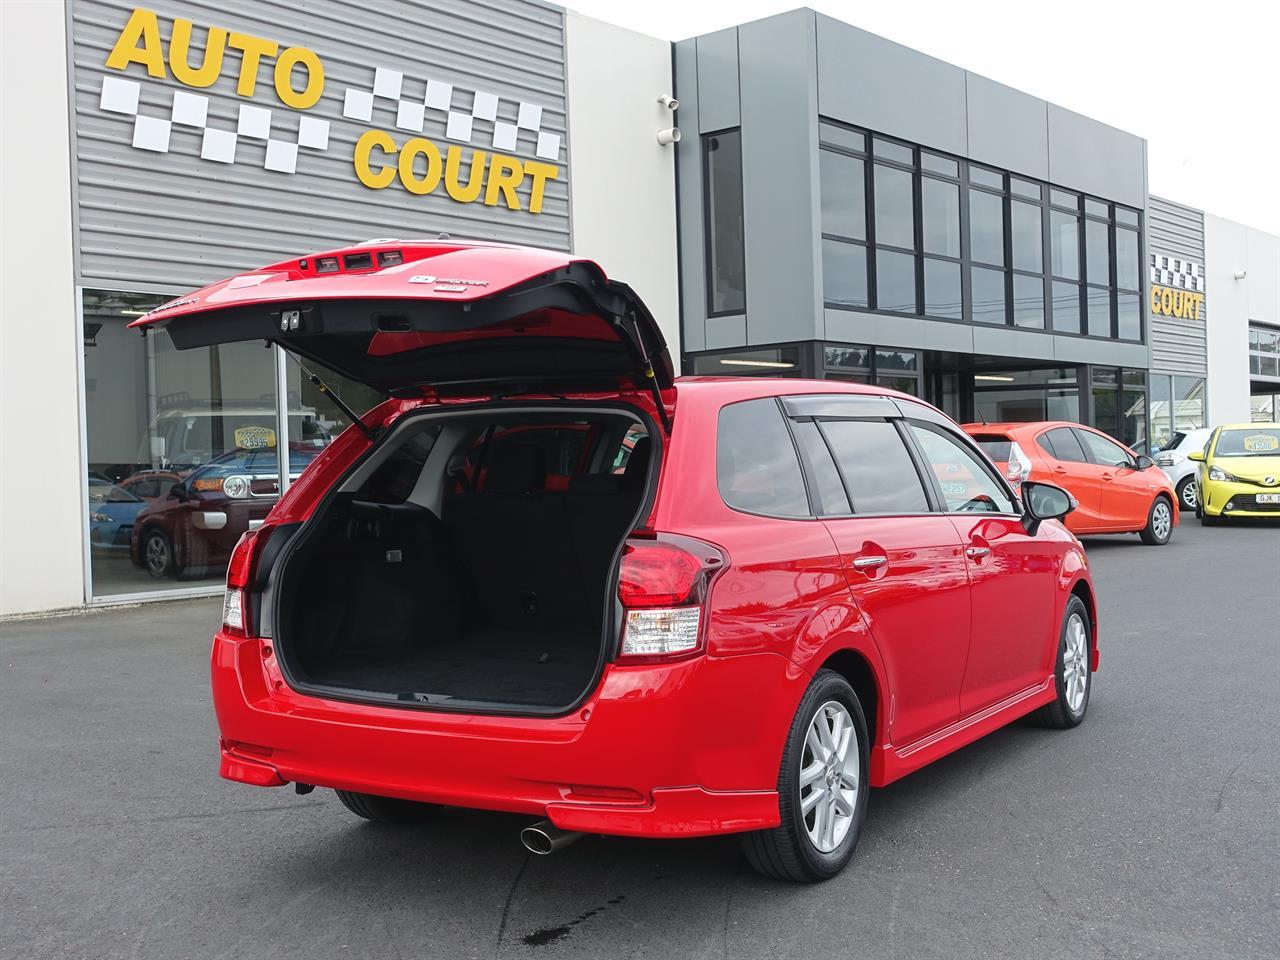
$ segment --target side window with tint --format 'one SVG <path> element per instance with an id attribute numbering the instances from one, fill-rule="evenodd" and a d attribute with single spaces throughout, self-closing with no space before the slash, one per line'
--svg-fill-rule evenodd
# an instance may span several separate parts
<path id="1" fill-rule="evenodd" d="M 925 459 L 933 471 L 943 495 L 948 512 L 982 512 L 1017 513 L 1011 498 L 978 456 L 958 439 L 938 427 L 909 420 L 907 425 L 920 447 Z"/>
<path id="2" fill-rule="evenodd" d="M 919 474 L 903 440 L 893 423 L 882 420 L 828 420 L 820 424 L 846 484 L 854 514 L 895 514 L 928 512 L 930 508 Z"/>
<path id="3" fill-rule="evenodd" d="M 815 488 L 820 502 L 818 508 L 822 514 L 831 516 L 846 515 L 851 512 L 849 500 L 829 448 L 823 438 L 817 423 L 812 420 L 799 420 L 792 423 L 793 433 L 800 448 L 806 469 Z"/>
<path id="4" fill-rule="evenodd" d="M 785 517 L 807 517 L 811 515 L 805 485 L 796 451 L 776 400 L 767 398 L 731 404 L 721 409 L 718 420 L 716 457 L 718 486 L 722 499 L 729 506 L 746 512 Z"/>
<path id="5" fill-rule="evenodd" d="M 1089 462 L 1072 429 L 1061 427 L 1048 431 L 1037 438 L 1037 444 L 1047 453 L 1056 460 L 1064 462 Z"/>
<path id="6" fill-rule="evenodd" d="M 1073 430 L 1074 435 L 1079 438 L 1093 458 L 1099 465 L 1113 467 L 1126 466 L 1131 463 L 1131 458 L 1128 452 L 1116 443 L 1090 431 L 1082 430 Z"/>

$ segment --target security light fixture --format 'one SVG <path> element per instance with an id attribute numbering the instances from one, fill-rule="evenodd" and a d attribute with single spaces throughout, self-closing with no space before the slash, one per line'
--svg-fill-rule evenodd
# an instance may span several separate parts
<path id="1" fill-rule="evenodd" d="M 666 146 L 678 142 L 681 138 L 681 132 L 677 126 L 660 130 L 657 133 L 657 142 L 661 145 Z"/>
<path id="2" fill-rule="evenodd" d="M 671 111 L 677 110 L 679 106 L 679 101 L 675 98 L 668 94 L 663 94 L 657 98 L 657 102 Z"/>

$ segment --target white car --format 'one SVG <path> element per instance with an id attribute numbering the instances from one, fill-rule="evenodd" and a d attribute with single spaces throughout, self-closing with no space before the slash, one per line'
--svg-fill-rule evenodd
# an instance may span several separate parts
<path id="1" fill-rule="evenodd" d="M 1196 478 L 1197 472 L 1197 463 L 1188 459 L 1188 454 L 1203 448 L 1212 432 L 1211 428 L 1198 428 L 1186 432 L 1175 431 L 1167 442 L 1154 456 L 1155 463 L 1167 474 L 1173 484 L 1182 509 L 1192 510 L 1196 509 L 1198 495 Z"/>

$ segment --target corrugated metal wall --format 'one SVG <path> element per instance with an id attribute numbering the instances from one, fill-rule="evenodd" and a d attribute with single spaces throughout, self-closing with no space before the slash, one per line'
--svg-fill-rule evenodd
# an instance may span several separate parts
<path id="1" fill-rule="evenodd" d="M 1178 318 L 1154 314 L 1147 307 L 1152 353 L 1152 368 L 1154 372 L 1189 374 L 1204 377 L 1207 372 L 1206 334 L 1211 291 L 1206 289 L 1200 320 Z M 1153 196 L 1148 201 L 1148 248 L 1151 254 L 1187 259 L 1199 265 L 1203 274 L 1205 262 L 1205 240 L 1204 217 L 1202 211 Z"/>
<path id="2" fill-rule="evenodd" d="M 315 250 L 377 237 L 431 237 L 442 231 L 459 238 L 506 240 L 559 249 L 570 248 L 563 10 L 528 0 L 407 0 L 367 6 L 331 0 L 284 3 L 273 0 L 158 0 L 147 7 L 157 10 L 166 52 L 175 17 L 193 21 L 190 64 L 201 64 L 210 25 L 314 51 L 324 65 L 325 81 L 321 100 L 305 111 L 282 105 L 273 86 L 274 58 L 264 58 L 253 97 L 236 95 L 241 53 L 228 48 L 217 82 L 202 90 L 152 76 L 137 62 L 120 72 L 104 65 L 135 4 L 119 0 L 72 0 L 70 5 L 76 168 L 78 282 L 87 285 L 157 284 L 177 291 L 197 286 L 241 269 Z M 352 163 L 354 142 L 368 129 L 386 130 L 398 145 L 419 134 L 397 128 L 397 99 L 375 96 L 369 122 L 344 117 L 347 90 L 373 91 L 376 66 L 403 72 L 400 98 L 423 107 L 429 79 L 453 84 L 451 110 L 475 114 L 472 142 L 463 149 L 493 150 L 495 121 L 517 125 L 521 102 L 541 108 L 540 125 L 522 124 L 515 147 L 501 152 L 558 166 L 558 179 L 548 182 L 541 214 L 528 212 L 529 179 L 519 193 L 522 210 L 453 201 L 442 186 L 428 195 L 409 194 L 398 181 L 381 190 L 360 184 Z M 272 110 L 270 137 L 297 144 L 303 117 L 328 121 L 328 149 L 299 146 L 293 174 L 265 168 L 267 142 L 245 135 L 236 137 L 234 163 L 202 159 L 203 129 L 173 122 L 167 153 L 134 148 L 135 117 L 102 109 L 103 86 L 107 77 L 140 84 L 138 115 L 163 120 L 173 115 L 175 91 L 207 98 L 207 128 L 234 133 L 244 105 Z M 427 105 L 422 135 L 446 151 L 446 113 Z M 494 120 L 474 99 L 475 90 L 498 95 Z M 303 85 L 302 70 L 295 67 L 295 84 Z M 546 136 L 538 157 L 538 129 Z"/>

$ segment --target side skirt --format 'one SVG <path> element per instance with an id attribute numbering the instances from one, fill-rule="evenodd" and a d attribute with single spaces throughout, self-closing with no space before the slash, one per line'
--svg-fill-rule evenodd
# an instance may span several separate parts
<path id="1" fill-rule="evenodd" d="M 891 783 L 1053 701 L 1056 696 L 1055 677 L 1051 674 L 1040 684 L 1027 688 L 972 715 L 965 717 L 927 737 L 899 750 L 887 743 L 874 749 L 871 758 L 870 782 L 872 786 L 883 786 Z"/>

